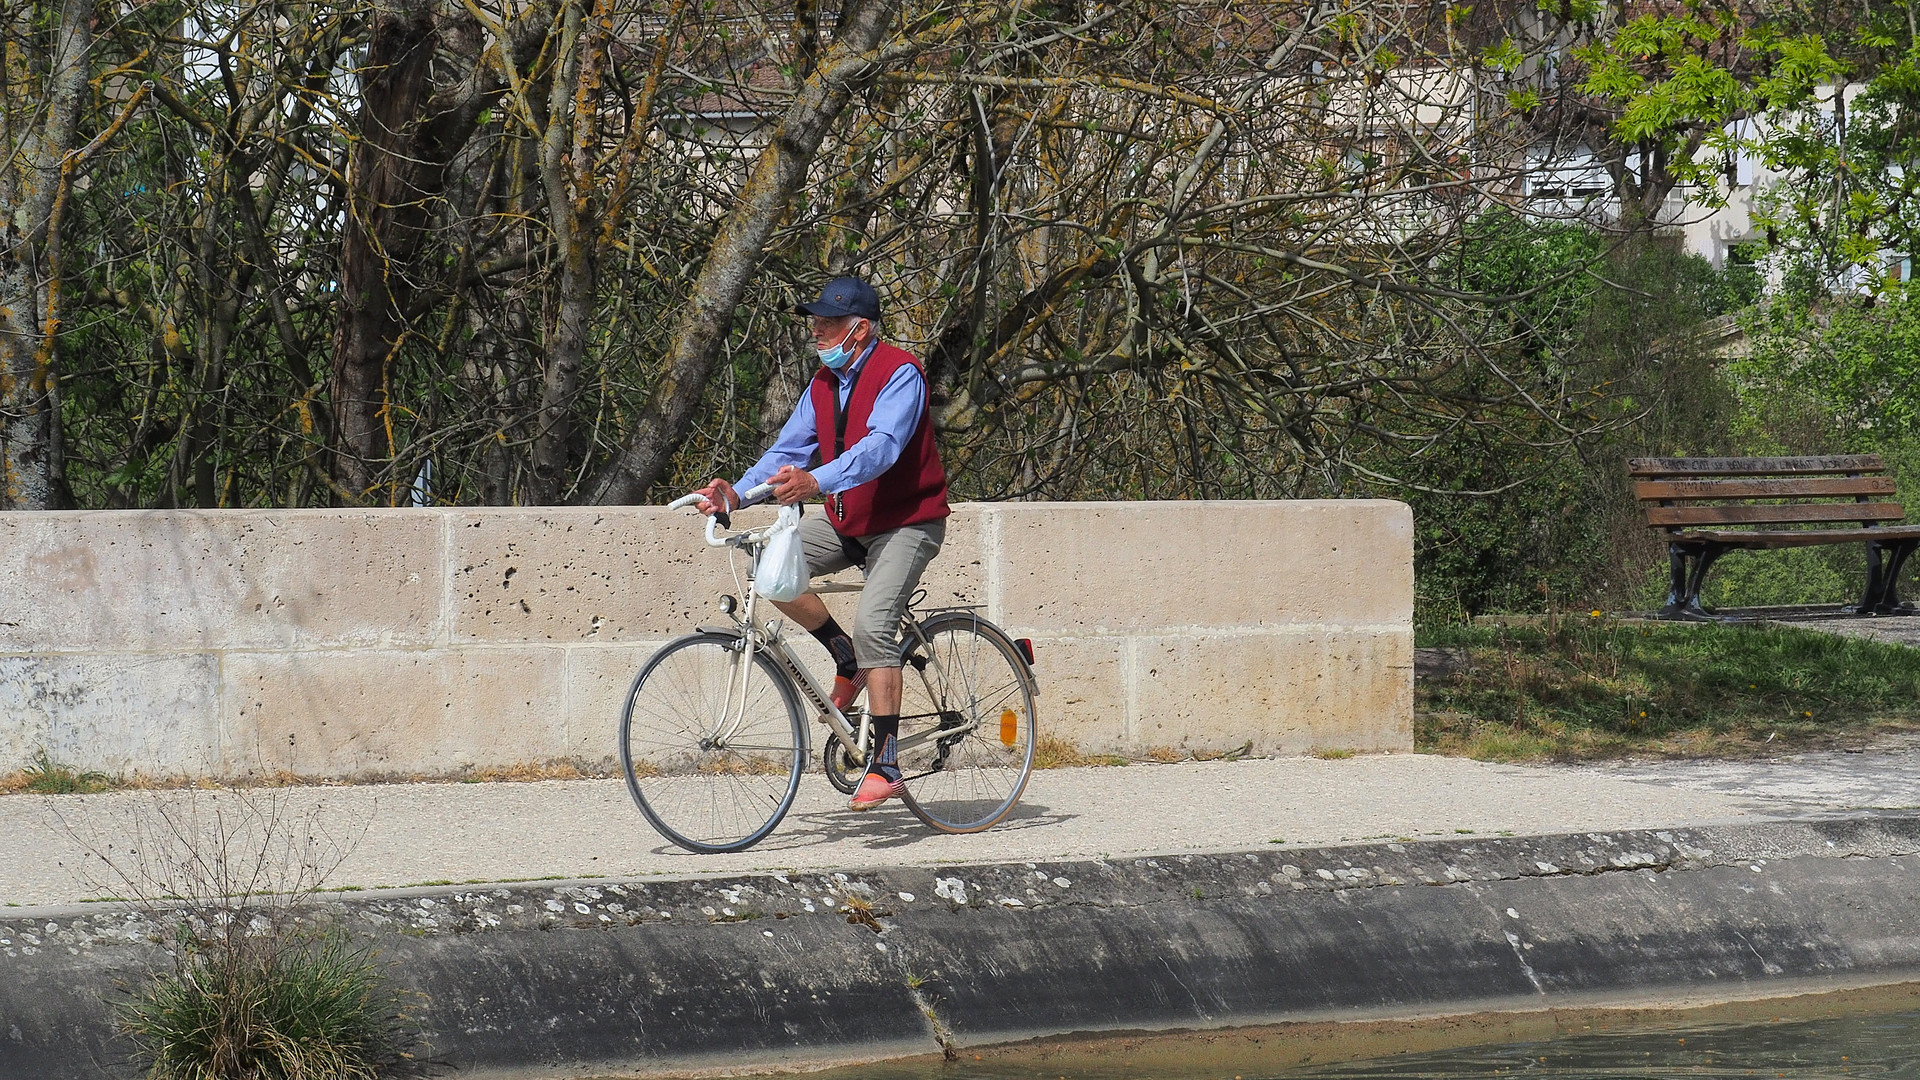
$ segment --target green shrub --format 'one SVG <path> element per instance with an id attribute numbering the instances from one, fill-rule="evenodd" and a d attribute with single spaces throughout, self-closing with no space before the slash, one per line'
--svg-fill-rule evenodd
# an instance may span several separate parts
<path id="1" fill-rule="evenodd" d="M 1704 591 L 1704 601 L 1711 607 L 1737 608 L 1779 605 L 1836 604 L 1857 601 L 1865 585 L 1865 563 L 1860 544 L 1842 546 L 1731 553 L 1715 564 Z"/>
<path id="2" fill-rule="evenodd" d="M 1825 547 L 1730 552 L 1715 563 L 1702 594 L 1702 602 L 1713 610 L 1795 605 L 1828 605 L 1848 603 L 1858 600 L 1865 584 L 1864 554 L 1857 544 Z M 1663 556 L 1659 562 L 1648 564 L 1638 589 L 1625 598 L 1625 607 L 1638 611 L 1653 611 L 1663 606 L 1670 583 L 1668 564 Z"/>
<path id="3" fill-rule="evenodd" d="M 406 1060 L 398 1038 L 399 1003 L 384 987 L 380 966 L 367 951 L 337 934 L 232 932 L 232 923 L 246 924 L 245 911 L 234 910 L 209 940 L 183 927 L 176 970 L 158 975 L 121 1009 L 122 1028 L 138 1045 L 153 1080 L 371 1080 Z"/>
<path id="4" fill-rule="evenodd" d="M 1406 472 L 1410 485 L 1392 494 L 1413 506 L 1415 523 L 1416 619 L 1423 624 L 1458 623 L 1473 614 L 1630 603 L 1642 593 L 1660 546 L 1640 521 L 1624 463 L 1631 456 L 1735 452 L 1726 433 L 1735 401 L 1700 332 L 1707 321 L 1751 297 L 1751 273 L 1737 280 L 1661 240 L 1644 238 L 1612 248 L 1591 230 L 1491 213 L 1475 225 L 1459 258 L 1462 287 L 1527 298 L 1508 307 L 1506 322 L 1489 332 L 1488 348 L 1510 369 L 1552 374 L 1567 391 L 1531 421 L 1516 416 L 1497 428 L 1456 422 Z M 1569 275 L 1568 270 L 1590 260 L 1596 273 Z M 1490 383 L 1476 391 L 1497 398 L 1504 390 Z"/>

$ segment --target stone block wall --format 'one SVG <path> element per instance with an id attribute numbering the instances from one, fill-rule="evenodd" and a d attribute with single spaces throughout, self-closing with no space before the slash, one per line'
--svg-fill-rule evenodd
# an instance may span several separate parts
<path id="1" fill-rule="evenodd" d="M 620 702 L 635 671 L 663 641 L 717 617 L 715 598 L 737 590 L 724 554 L 704 546 L 692 514 L 649 507 L 15 513 L 0 515 L 0 774 L 27 766 L 42 749 L 59 763 L 116 773 L 227 778 L 283 773 L 320 778 L 455 774 L 470 769 L 565 761 L 596 768 L 612 760 Z M 955 509 L 945 547 L 926 577 L 927 605 L 971 604 L 1036 647 L 1041 729 L 1091 751 L 1139 752 L 1155 747 L 1288 753 L 1323 747 L 1398 749 L 1411 745 L 1412 521 L 1406 505 L 1385 501 L 965 504 Z M 809 660 L 824 667 L 825 653 L 799 634 Z M 828 597 L 848 622 L 851 597 Z"/>

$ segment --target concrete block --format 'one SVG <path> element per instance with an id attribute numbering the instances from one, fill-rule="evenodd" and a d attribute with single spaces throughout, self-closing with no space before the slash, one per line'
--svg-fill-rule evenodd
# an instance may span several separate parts
<path id="1" fill-rule="evenodd" d="M 1413 603 L 1411 510 L 1404 504 L 1380 499 L 1290 502 L 1094 503 L 1003 504 L 992 509 L 999 517 L 999 595 L 1007 628 L 1022 632 L 1082 634 L 1092 631 L 1156 633 L 1174 627 L 1221 628 L 1310 624 L 1359 626 L 1409 623 Z"/>
<path id="2" fill-rule="evenodd" d="M 657 643 L 610 646 L 577 646 L 567 649 L 566 667 L 568 712 L 566 720 L 567 757 L 583 765 L 605 767 L 617 766 L 618 742 L 617 733 L 622 709 L 635 676 L 657 650 Z"/>
<path id="3" fill-rule="evenodd" d="M 1125 675 L 1127 641 L 1117 637 L 1034 639 L 1035 670 L 1041 692 L 1036 704 L 1040 735 L 1061 738 L 1088 752 L 1116 752 L 1127 748 L 1127 693 Z"/>
<path id="4" fill-rule="evenodd" d="M 728 553 L 705 546 L 698 518 L 689 512 L 668 513 L 655 507 L 608 510 L 545 508 L 459 512 L 453 518 L 450 567 L 453 641 L 458 642 L 564 642 L 613 643 L 664 639 L 716 618 L 714 605 L 720 594 L 740 592 L 728 565 Z M 945 545 L 923 579 L 927 607 L 985 603 L 981 513 L 963 506 L 950 521 Z M 856 598 L 836 595 L 828 603 L 843 622 L 851 618 Z M 753 508 L 742 521 L 756 526 L 769 511 Z M 735 555 L 744 580 L 745 560 Z M 839 576 L 858 581 L 857 571 Z"/>
<path id="5" fill-rule="evenodd" d="M 986 543 L 987 518 L 992 509 L 975 504 L 959 504 L 948 519 L 942 549 L 922 577 L 921 586 L 927 593 L 921 609 L 978 605 L 986 605 L 989 599 L 986 590 L 988 571 Z"/>
<path id="6" fill-rule="evenodd" d="M 463 769 L 553 760 L 567 757 L 565 655 L 560 648 L 492 649 L 231 654 L 226 658 L 222 708 L 233 735 L 226 749 L 225 770 L 230 775 L 290 773 L 305 777 L 343 778 L 398 774 L 443 774 Z"/>
<path id="7" fill-rule="evenodd" d="M 717 618 L 713 604 L 721 593 L 738 592 L 728 568 L 728 552 L 705 546 L 697 514 L 646 507 L 603 509 L 497 509 L 456 513 L 452 520 L 449 569 L 453 642 L 576 642 L 611 643 L 665 639 Z"/>
<path id="8" fill-rule="evenodd" d="M 1134 693 L 1138 711 L 1133 736 L 1139 747 L 1162 745 L 1220 751 L 1235 749 L 1250 740 L 1256 753 L 1303 753 L 1317 748 L 1410 749 L 1412 745 L 1412 638 L 1409 631 L 1328 631 L 1176 636 L 1138 639 L 1133 667 Z"/>
<path id="9" fill-rule="evenodd" d="M 202 652 L 173 655 L 45 655 L 0 657 L 0 774 L 26 768 L 43 749 L 54 762 L 76 769 L 164 777 L 209 775 L 217 771 L 221 756 L 219 716 L 219 658 Z"/>
<path id="10" fill-rule="evenodd" d="M 0 515 L 0 594 L 6 597 L 0 625 L 0 651 L 214 650 L 228 648 L 320 647 L 425 644 L 437 634 L 442 583 L 440 514 L 430 511 L 311 511 L 171 511 L 29 512 Z"/>
<path id="11" fill-rule="evenodd" d="M 628 680 L 659 643 L 720 619 L 713 602 L 738 588 L 724 552 L 706 547 L 697 515 L 651 508 L 18 513 L 0 517 L 0 657 L 11 655 L 0 692 L 0 765 L 20 766 L 37 747 L 85 768 L 222 774 L 281 771 L 328 777 L 434 773 L 562 758 L 605 764 Z M 1294 503 L 960 504 L 948 521 L 945 547 L 923 578 L 924 608 L 975 605 L 1014 634 L 1039 639 L 1042 730 L 1095 751 L 1166 745 L 1228 750 L 1252 738 L 1261 750 L 1407 746 L 1410 740 L 1411 517 L 1405 505 L 1380 500 Z M 805 664 L 824 676 L 826 653 L 797 628 L 790 639 Z M 828 606 L 851 627 L 857 597 L 832 595 Z"/>

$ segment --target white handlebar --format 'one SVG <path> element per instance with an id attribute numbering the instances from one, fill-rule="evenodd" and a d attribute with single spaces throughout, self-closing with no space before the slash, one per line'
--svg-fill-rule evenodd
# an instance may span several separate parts
<path id="1" fill-rule="evenodd" d="M 716 531 L 719 524 L 719 515 L 708 515 L 706 526 L 706 540 L 709 546 L 722 547 L 727 546 L 727 540 L 718 536 Z M 772 484 L 763 483 L 739 494 L 741 498 L 741 508 L 764 497 L 772 492 Z"/>
<path id="2" fill-rule="evenodd" d="M 717 534 L 717 528 L 719 524 L 718 515 L 708 515 L 706 527 L 706 539 L 709 546 L 721 547 L 726 546 L 728 541 Z M 762 483 L 739 494 L 742 500 L 741 507 L 765 497 L 773 491 L 771 483 Z M 668 504 L 667 509 L 674 510 L 689 506 L 696 505 L 705 498 L 701 493 L 695 492 L 683 496 Z"/>

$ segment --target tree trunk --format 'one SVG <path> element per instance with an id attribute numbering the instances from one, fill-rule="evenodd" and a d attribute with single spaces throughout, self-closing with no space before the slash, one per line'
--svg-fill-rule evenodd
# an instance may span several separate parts
<path id="1" fill-rule="evenodd" d="M 677 323 L 662 374 L 621 452 L 582 490 L 579 501 L 596 504 L 637 503 L 664 474 L 674 451 L 685 436 L 732 323 L 733 315 L 761 262 L 765 245 L 786 213 L 826 135 L 850 99 L 853 81 L 870 73 L 874 65 L 863 56 L 880 46 L 897 11 L 899 0 L 857 0 L 844 11 L 832 45 L 817 71 L 807 79 L 758 158 L 730 213 L 720 227 Z"/>
<path id="2" fill-rule="evenodd" d="M 549 97 L 548 126 L 541 147 L 541 173 L 560 269 L 557 301 L 548 336 L 537 434 L 532 447 L 530 504 L 557 504 L 564 496 L 571 464 L 572 411 L 598 283 L 597 232 L 593 203 L 593 159 L 599 151 L 600 89 L 610 15 L 599 2 L 583 31 L 581 3 L 577 0 L 564 6 L 561 53 L 564 58 Z"/>
<path id="3" fill-rule="evenodd" d="M 63 505 L 54 349 L 57 336 L 59 209 L 67 159 L 78 150 L 78 119 L 88 80 L 93 0 L 64 0 L 49 29 L 32 26 L 38 5 L 19 5 L 11 16 L 17 24 L 6 29 L 11 40 L 32 41 L 44 36 L 50 41 L 52 61 L 43 81 L 32 71 L 35 59 L 10 44 L 0 74 L 8 95 L 0 100 L 0 190 L 0 509 L 48 509 Z"/>
<path id="4" fill-rule="evenodd" d="M 403 338 L 413 291 L 408 278 L 428 237 L 429 199 L 440 187 L 446 156 L 429 143 L 423 118 L 431 88 L 428 74 L 438 38 L 428 2 L 403 0 L 377 12 L 371 34 L 363 94 L 360 139 L 355 143 L 350 168 L 350 206 L 342 243 L 330 389 L 335 442 L 334 476 L 342 491 L 365 501 L 391 451 L 383 415 L 387 365 Z"/>

